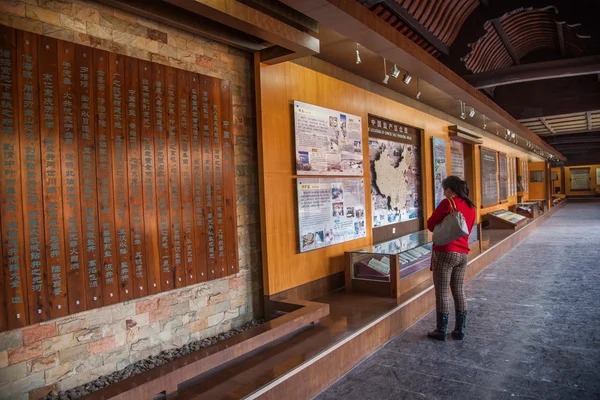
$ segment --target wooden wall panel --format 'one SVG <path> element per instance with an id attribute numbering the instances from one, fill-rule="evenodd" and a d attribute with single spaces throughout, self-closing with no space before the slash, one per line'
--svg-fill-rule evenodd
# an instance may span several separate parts
<path id="1" fill-rule="evenodd" d="M 1 100 L 0 169 L 0 249 L 2 253 L 2 269 L 0 273 L 0 331 L 19 327 L 228 275 L 238 271 L 233 140 L 229 128 L 232 110 L 229 82 L 31 33 L 0 27 L 0 94 Z"/>
<path id="2" fill-rule="evenodd" d="M 185 285 L 185 268 L 183 247 L 181 209 L 181 194 L 179 149 L 177 111 L 177 71 L 171 67 L 165 67 L 166 100 L 167 146 L 167 162 L 170 202 L 169 207 L 171 220 L 173 263 L 175 274 L 175 287 L 181 287 Z"/>
<path id="3" fill-rule="evenodd" d="M 119 280 L 118 285 L 119 293 L 109 293 L 109 297 L 117 297 L 122 301 L 133 299 L 133 271 L 131 255 L 131 233 L 129 219 L 129 190 L 127 160 L 126 127 L 126 100 L 124 76 L 124 56 L 109 52 L 109 77 L 110 99 L 109 104 L 112 110 L 111 117 L 111 142 L 113 157 L 113 176 L 115 220 L 115 256 Z"/>
<path id="4" fill-rule="evenodd" d="M 197 277 L 195 261 L 196 261 L 193 225 L 192 186 L 192 172 L 190 138 L 190 95 L 189 90 L 190 82 L 188 73 L 184 71 L 177 71 L 177 124 L 179 133 L 178 140 L 180 159 L 180 175 L 182 244 L 183 263 L 185 274 L 185 280 L 187 284 L 192 284 L 197 282 Z"/>
<path id="5" fill-rule="evenodd" d="M 144 237 L 147 272 L 147 280 L 148 294 L 155 294 L 161 291 L 159 241 L 159 231 L 156 195 L 157 191 L 156 187 L 155 136 L 153 112 L 152 64 L 145 61 L 139 61 L 140 112 L 141 150 L 142 182 L 144 210 Z"/>
<path id="6" fill-rule="evenodd" d="M 207 253 L 204 208 L 204 184 L 202 138 L 202 133 L 203 125 L 201 115 L 202 109 L 200 83 L 200 77 L 193 73 L 191 77 L 190 88 L 191 124 L 191 145 L 192 169 L 193 204 L 196 260 L 196 272 L 199 283 L 207 280 Z"/>
<path id="7" fill-rule="evenodd" d="M 212 280 L 218 277 L 217 267 L 216 246 L 216 239 L 214 215 L 215 209 L 215 192 L 214 188 L 215 184 L 211 124 L 211 108 L 212 98 L 211 79 L 207 77 L 203 77 L 200 82 L 201 102 L 202 152 L 204 187 L 204 208 L 205 222 L 207 265 L 207 279 Z"/>
<path id="8" fill-rule="evenodd" d="M 238 254 L 237 235 L 237 216 L 235 192 L 235 165 L 233 151 L 235 144 L 232 137 L 231 125 L 232 123 L 231 90 L 229 82 L 221 82 L 221 89 L 222 130 L 222 136 L 223 188 L 225 208 L 224 212 L 225 218 L 225 231 L 226 255 L 228 274 L 238 272 L 237 267 Z"/>
<path id="9" fill-rule="evenodd" d="M 49 297 L 52 318 L 57 318 L 68 314 L 66 265 L 68 257 L 65 253 L 66 243 L 62 230 L 63 218 L 63 190 L 61 160 L 61 145 L 58 122 L 58 44 L 56 39 L 40 37 L 38 49 L 38 57 L 45 62 L 39 64 L 39 81 L 41 95 L 40 99 L 42 158 L 44 209 L 44 220 L 46 243 L 46 258 L 50 289 Z"/>
<path id="10" fill-rule="evenodd" d="M 27 32 L 17 32 L 18 46 L 17 60 L 21 60 L 18 88 L 22 94 L 21 105 L 19 109 L 19 125 L 21 129 L 20 141 L 21 155 L 21 170 L 24 207 L 23 212 L 24 223 L 25 261 L 27 272 L 27 290 L 29 302 L 29 313 L 30 323 L 45 321 L 50 318 L 50 309 L 47 302 L 48 286 L 44 247 L 46 242 L 44 233 L 41 163 L 40 136 L 38 68 L 38 36 Z"/>
<path id="11" fill-rule="evenodd" d="M 300 254 L 298 250 L 297 227 L 294 123 L 292 103 L 296 100 L 361 116 L 363 121 L 363 154 L 368 154 L 367 115 L 371 113 L 424 130 L 423 143 L 429 143 L 432 137 L 448 138 L 448 126 L 454 124 L 405 105 L 384 96 L 386 89 L 368 84 L 372 92 L 347 83 L 360 78 L 335 68 L 336 77 L 325 75 L 333 69 L 323 61 L 306 61 L 310 68 L 289 62 L 271 66 L 256 64 L 258 125 L 259 129 L 259 180 L 261 184 L 261 201 L 263 276 L 265 294 L 271 295 L 344 271 L 343 251 L 359 248 L 372 243 L 371 228 L 367 229 L 368 237 Z M 431 146 L 422 146 L 423 184 L 423 212 L 425 220 L 433 211 L 431 157 Z M 471 195 L 478 203 L 480 171 L 478 148 L 471 155 L 473 169 Z M 485 137 L 483 145 L 503 152 L 512 157 L 519 156 L 527 158 L 528 154 Z M 365 191 L 367 221 L 371 221 L 370 186 L 366 184 Z M 494 207 L 506 209 L 516 201 L 516 197 L 511 197 L 508 202 Z M 366 162 L 364 175 L 365 181 L 369 183 L 370 169 Z M 479 218 L 496 208 L 478 209 Z"/>
<path id="12" fill-rule="evenodd" d="M 20 168 L 21 160 L 19 144 L 18 92 L 18 68 L 16 32 L 10 28 L 0 27 L 0 83 L 1 115 L 2 131 L 0 135 L 0 146 L 2 165 L 0 180 L 0 219 L 2 230 L 2 255 L 5 286 L 3 290 L 6 296 L 8 325 L 9 330 L 29 324 L 29 315 L 27 291 L 26 260 L 23 223 L 22 180 Z"/>
<path id="13" fill-rule="evenodd" d="M 58 83 L 59 119 L 59 130 L 61 150 L 60 155 L 63 186 L 63 231 L 65 242 L 66 267 L 69 313 L 81 312 L 86 309 L 86 304 L 84 292 L 84 276 L 82 268 L 82 240 L 80 200 L 80 185 L 79 178 L 81 171 L 79 164 L 78 129 L 78 105 L 76 99 L 75 85 L 77 78 L 75 71 L 75 45 L 64 41 L 58 41 L 58 63 L 59 79 Z"/>
<path id="14" fill-rule="evenodd" d="M 79 147 L 79 163 L 80 169 L 79 174 L 81 194 L 80 192 L 80 204 L 82 223 L 82 245 L 81 266 L 86 284 L 82 286 L 86 302 L 87 310 L 101 306 L 102 292 L 99 232 L 98 223 L 98 201 L 96 165 L 97 161 L 96 152 L 95 121 L 95 100 L 94 85 L 95 81 L 93 51 L 89 48 L 77 45 L 75 49 L 75 70 L 74 79 L 76 83 L 76 99 L 79 106 L 77 112 L 77 125 L 79 129 L 77 136 Z"/>
<path id="15" fill-rule="evenodd" d="M 102 282 L 102 290 L 98 297 L 92 295 L 92 306 L 114 304 L 118 302 L 118 288 L 119 280 L 118 276 L 117 245 L 115 226 L 114 209 L 113 158 L 113 152 L 111 142 L 111 117 L 110 94 L 111 90 L 110 81 L 109 53 L 101 50 L 94 50 L 95 88 L 96 141 L 97 155 L 97 187 L 99 206 L 98 215 L 99 233 Z"/>
<path id="16" fill-rule="evenodd" d="M 167 165 L 167 133 L 167 123 L 165 103 L 166 103 L 165 67 L 157 64 L 153 64 L 153 78 L 154 84 L 153 95 L 153 110 L 152 115 L 155 119 L 155 142 L 156 164 L 157 200 L 157 206 L 160 244 L 159 248 L 161 272 L 161 286 L 163 290 L 168 290 L 175 287 L 175 270 L 173 266 L 171 222 L 170 217 L 170 204 L 169 181 Z"/>
<path id="17" fill-rule="evenodd" d="M 214 188 L 213 186 L 214 197 L 213 212 L 215 250 L 217 262 L 217 276 L 222 277 L 227 275 L 226 266 L 226 260 L 224 240 L 225 236 L 224 196 L 223 175 L 222 152 L 222 129 L 221 125 L 222 121 L 221 110 L 221 90 L 219 81 L 215 79 L 211 79 L 210 114 L 210 127 L 212 136 Z"/>
<path id="18" fill-rule="evenodd" d="M 139 113 L 141 106 L 139 91 L 138 60 L 128 57 L 124 59 L 126 110 L 126 122 L 127 164 L 129 188 L 129 218 L 131 233 L 131 264 L 130 271 L 133 281 L 133 297 L 138 298 L 148 294 L 148 283 L 144 266 L 146 262 L 144 228 L 144 209 L 142 185 L 141 154 L 141 139 L 139 117 Z"/>

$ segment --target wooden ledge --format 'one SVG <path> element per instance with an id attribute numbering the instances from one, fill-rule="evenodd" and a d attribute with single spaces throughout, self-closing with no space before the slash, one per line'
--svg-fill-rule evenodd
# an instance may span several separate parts
<path id="1" fill-rule="evenodd" d="M 322 318 L 329 315 L 329 304 L 286 299 L 274 302 L 274 308 L 287 313 L 262 325 L 248 330 L 214 345 L 189 354 L 165 364 L 119 382 L 83 397 L 88 400 L 124 399 L 150 399 L 159 394 L 166 394 L 168 399 L 176 396 L 180 384 L 277 340 Z"/>

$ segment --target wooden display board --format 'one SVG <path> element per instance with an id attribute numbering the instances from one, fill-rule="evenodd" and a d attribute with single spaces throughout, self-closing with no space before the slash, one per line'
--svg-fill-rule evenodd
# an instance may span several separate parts
<path id="1" fill-rule="evenodd" d="M 516 230 L 522 227 L 527 224 L 527 218 L 518 214 L 508 211 L 500 210 L 487 214 L 490 229 L 507 229 Z"/>
<path id="2" fill-rule="evenodd" d="M 231 129 L 232 108 L 229 82 L 35 34 L 0 27 L 0 84 L 2 132 L 0 136 L 0 148 L 3 167 L 0 173 L 0 212 L 3 266 L 0 282 L 3 288 L 0 298 L 0 330 L 12 329 L 57 317 L 233 274 L 238 271 L 233 140 Z"/>
<path id="3" fill-rule="evenodd" d="M 482 207 L 487 207 L 497 205 L 499 196 L 498 189 L 498 172 L 497 151 L 492 150 L 481 147 L 480 152 L 481 178 L 481 187 Z"/>
<path id="4" fill-rule="evenodd" d="M 498 159 L 499 181 L 499 199 L 502 203 L 508 200 L 508 162 L 506 154 L 498 153 Z"/>

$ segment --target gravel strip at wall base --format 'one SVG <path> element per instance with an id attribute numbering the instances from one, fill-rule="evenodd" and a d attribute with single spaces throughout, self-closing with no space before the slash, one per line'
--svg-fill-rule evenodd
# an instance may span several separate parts
<path id="1" fill-rule="evenodd" d="M 141 373 L 179 358 L 183 356 L 218 343 L 249 329 L 262 325 L 266 321 L 262 320 L 253 320 L 239 327 L 209 338 L 192 342 L 185 345 L 180 348 L 165 350 L 158 354 L 139 361 L 120 370 L 105 376 L 101 376 L 95 380 L 66 391 L 53 391 L 39 400 L 73 400 L 78 399 L 90 393 L 110 385 Z"/>

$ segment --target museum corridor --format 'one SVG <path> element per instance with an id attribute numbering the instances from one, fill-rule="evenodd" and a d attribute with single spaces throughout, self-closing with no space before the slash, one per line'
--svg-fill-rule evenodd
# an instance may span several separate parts
<path id="1" fill-rule="evenodd" d="M 434 310 L 406 331 L 397 336 L 317 397 L 318 400 L 345 399 L 500 399 L 525 398 L 548 399 L 585 399 L 600 398 L 600 349 L 597 329 L 600 324 L 600 288 L 597 284 L 600 276 L 600 203 L 569 203 L 526 239 L 468 283 L 466 287 L 469 310 L 466 340 L 439 342 L 427 340 L 426 332 L 435 326 Z M 450 327 L 454 324 L 451 310 Z"/>

